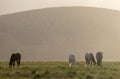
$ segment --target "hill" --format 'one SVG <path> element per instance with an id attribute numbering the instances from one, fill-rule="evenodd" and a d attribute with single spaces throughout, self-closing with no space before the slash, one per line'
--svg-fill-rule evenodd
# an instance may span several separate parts
<path id="1" fill-rule="evenodd" d="M 0 60 L 9 60 L 9 57 L 11 53 L 16 51 L 19 52 L 23 51 L 22 54 L 22 59 L 25 61 L 39 61 L 50 60 L 55 61 L 59 60 L 62 61 L 67 60 L 69 53 L 73 53 L 77 56 L 77 60 L 84 60 L 84 54 L 87 52 L 93 52 L 94 54 L 99 51 L 105 52 L 104 53 L 104 60 L 119 60 L 120 56 L 118 52 L 120 51 L 120 47 L 119 49 L 120 43 L 120 30 L 119 32 L 120 26 L 120 12 L 112 10 L 96 8 L 84 7 L 59 7 L 57 8 L 53 8 L 34 10 L 28 11 L 11 14 L 0 16 Z"/>

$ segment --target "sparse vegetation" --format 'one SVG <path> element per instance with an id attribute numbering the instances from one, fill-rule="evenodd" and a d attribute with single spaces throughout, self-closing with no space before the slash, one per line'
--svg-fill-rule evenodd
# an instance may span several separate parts
<path id="1" fill-rule="evenodd" d="M 103 67 L 94 66 L 90 66 L 86 67 L 84 66 L 85 64 L 85 62 L 79 62 L 78 64 L 71 67 L 69 67 L 67 62 L 26 62 L 22 63 L 20 67 L 16 68 L 18 67 L 13 68 L 9 68 L 8 63 L 9 62 L 4 63 L 6 62 L 1 62 L 0 67 L 0 79 L 119 79 L 120 77 L 120 70 L 119 72 L 120 68 L 120 62 L 103 62 Z"/>

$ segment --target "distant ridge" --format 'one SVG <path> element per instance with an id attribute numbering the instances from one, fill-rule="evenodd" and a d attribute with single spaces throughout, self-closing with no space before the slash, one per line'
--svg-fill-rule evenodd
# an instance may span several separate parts
<path id="1" fill-rule="evenodd" d="M 49 9 L 62 8 L 81 8 L 79 7 L 84 8 L 90 8 L 103 9 L 107 10 L 118 11 L 119 13 L 119 10 L 107 8 L 97 7 L 90 6 L 92 7 L 88 6 L 90 7 L 84 6 L 68 6 L 64 7 L 66 6 L 62 6 L 60 7 L 49 7 L 45 8 L 37 9 L 30 10 L 17 12 L 11 13 L 0 15 L 1 16 L 12 15 L 25 12 L 35 11 L 40 10 Z"/>

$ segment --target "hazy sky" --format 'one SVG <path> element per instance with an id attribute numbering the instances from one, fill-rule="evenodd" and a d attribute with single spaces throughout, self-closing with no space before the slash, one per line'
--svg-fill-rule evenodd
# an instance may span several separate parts
<path id="1" fill-rule="evenodd" d="M 120 10 L 120 0 L 0 0 L 0 15 L 11 13 L 23 11 L 35 9 L 45 8 L 47 7 L 51 7 L 66 6 L 85 6 L 98 7 L 107 8 Z"/>

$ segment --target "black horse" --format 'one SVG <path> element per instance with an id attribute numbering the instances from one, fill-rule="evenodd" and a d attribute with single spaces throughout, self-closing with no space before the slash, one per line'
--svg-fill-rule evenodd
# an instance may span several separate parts
<path id="1" fill-rule="evenodd" d="M 101 52 L 97 52 L 96 54 L 97 64 L 98 66 L 102 66 L 103 53 Z"/>
<path id="2" fill-rule="evenodd" d="M 9 67 L 15 67 L 15 63 L 17 63 L 17 67 L 21 66 L 20 65 L 21 58 L 21 54 L 19 53 L 13 53 L 10 58 L 9 65 Z"/>
<path id="3" fill-rule="evenodd" d="M 96 62 L 93 54 L 91 53 L 87 53 L 85 54 L 86 66 L 87 66 L 91 64 L 97 65 L 96 64 Z"/>

